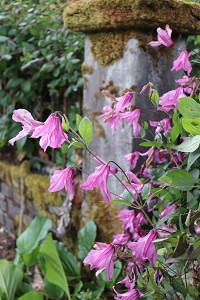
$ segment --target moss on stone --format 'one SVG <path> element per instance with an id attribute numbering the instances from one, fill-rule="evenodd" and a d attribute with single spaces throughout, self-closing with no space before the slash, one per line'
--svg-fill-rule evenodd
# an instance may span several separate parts
<path id="1" fill-rule="evenodd" d="M 88 211 L 86 216 L 86 222 L 92 219 L 97 224 L 98 230 L 98 235 L 97 240 L 99 241 L 103 241 L 107 243 L 110 243 L 113 239 L 113 234 L 120 233 L 123 231 L 118 232 L 120 227 L 121 229 L 121 222 L 117 216 L 120 211 L 114 204 L 109 204 L 109 205 L 104 201 L 100 192 L 97 188 L 95 190 L 86 192 L 86 200 L 88 204 Z M 84 224 L 81 225 L 84 226 Z"/>
<path id="2" fill-rule="evenodd" d="M 28 161 L 23 161 L 21 165 L 15 166 L 6 162 L 0 162 L 0 168 L 1 170 L 0 175 L 0 179 L 8 184 L 8 185 L 20 198 L 22 190 L 24 193 L 25 201 L 29 200 L 33 201 L 34 205 L 41 215 L 51 217 L 53 221 L 56 221 L 56 216 L 48 212 L 48 208 L 49 204 L 58 206 L 62 204 L 62 196 L 58 193 L 48 193 L 49 181 L 49 177 L 47 176 L 35 174 L 31 174 L 30 169 L 30 165 Z"/>
<path id="3" fill-rule="evenodd" d="M 104 90 L 108 90 L 113 96 L 118 97 L 119 87 L 114 85 L 113 81 L 111 80 L 107 83 L 109 84 L 104 85 L 99 88 L 100 92 Z"/>
<path id="4" fill-rule="evenodd" d="M 84 62 L 82 65 L 82 72 L 83 74 L 87 74 L 91 75 L 93 72 L 93 67 L 91 66 L 87 66 Z"/>
<path id="5" fill-rule="evenodd" d="M 196 3 L 190 3 L 180 0 L 122 0 L 80 0 L 78 1 L 71 1 L 64 11 L 64 22 L 66 27 L 72 30 L 84 32 L 116 30 L 130 30 L 132 29 L 146 32 L 152 30 L 158 27 L 163 27 L 167 24 L 169 24 L 173 30 L 179 33 L 200 34 L 200 4 Z"/>

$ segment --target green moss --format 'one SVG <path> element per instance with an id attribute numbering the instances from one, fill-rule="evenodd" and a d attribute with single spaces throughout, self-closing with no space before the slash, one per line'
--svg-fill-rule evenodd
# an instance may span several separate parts
<path id="1" fill-rule="evenodd" d="M 114 30 L 130 30 L 132 29 L 142 31 L 155 30 L 155 28 L 164 26 L 168 23 L 174 31 L 179 33 L 200 34 L 200 22 L 199 18 L 200 12 L 200 5 L 197 3 L 190 3 L 180 0 L 122 0 L 80 0 L 78 1 L 72 1 L 66 8 L 64 12 L 64 22 L 66 27 L 75 31 L 90 32 Z"/>
<path id="2" fill-rule="evenodd" d="M 120 95 L 118 95 L 119 89 L 119 87 L 114 85 L 113 81 L 111 79 L 107 85 L 104 85 L 99 88 L 100 92 L 102 92 L 104 90 L 108 90 L 112 95 L 116 97 Z"/>
<path id="3" fill-rule="evenodd" d="M 90 76 L 93 72 L 93 67 L 91 66 L 87 66 L 84 62 L 82 65 L 82 73 L 85 74 L 90 74 Z"/>
<path id="4" fill-rule="evenodd" d="M 29 200 L 33 201 L 34 205 L 41 215 L 47 216 L 51 217 L 53 221 L 56 221 L 56 215 L 48 213 L 48 206 L 51 204 L 57 206 L 62 205 L 62 196 L 58 193 L 48 193 L 49 181 L 49 177 L 47 176 L 39 175 L 35 174 L 31 174 L 30 169 L 30 165 L 28 161 L 24 161 L 21 165 L 17 166 L 12 165 L 5 162 L 0 162 L 0 168 L 1 170 L 0 175 L 0 179 L 8 184 L 9 187 L 20 196 L 23 190 L 25 201 Z"/>
<path id="5" fill-rule="evenodd" d="M 113 204 L 109 204 L 109 205 L 104 201 L 100 192 L 99 189 L 94 189 L 96 190 L 86 192 L 86 197 L 88 205 L 88 213 L 86 217 L 86 222 L 92 219 L 97 224 L 98 230 L 98 235 L 97 240 L 99 241 L 103 241 L 107 243 L 110 243 L 113 239 L 113 234 L 120 233 L 121 223 L 121 222 L 117 216 L 119 214 L 120 210 Z M 84 224 L 82 224 L 83 228 Z"/>

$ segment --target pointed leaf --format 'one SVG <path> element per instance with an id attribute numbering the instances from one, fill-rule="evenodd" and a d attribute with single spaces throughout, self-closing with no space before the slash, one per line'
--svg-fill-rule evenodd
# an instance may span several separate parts
<path id="1" fill-rule="evenodd" d="M 162 182 L 164 183 L 168 186 L 177 188 L 181 188 L 182 190 L 186 191 L 191 189 L 193 185 L 193 178 L 191 173 L 190 173 L 185 170 L 174 170 L 170 171 L 158 179 Z"/>
<path id="2" fill-rule="evenodd" d="M 196 136 L 189 138 L 186 140 L 181 144 L 177 146 L 174 146 L 171 148 L 181 152 L 194 152 L 199 147 L 200 143 L 200 135 L 196 135 Z"/>
<path id="3" fill-rule="evenodd" d="M 189 97 L 186 97 L 179 99 L 178 108 L 179 112 L 185 117 L 194 119 L 200 117 L 200 105 L 193 99 Z"/>
<path id="4" fill-rule="evenodd" d="M 92 140 L 93 130 L 93 129 L 91 121 L 86 117 L 85 117 L 80 121 L 79 128 L 79 132 L 81 136 L 84 140 L 84 142 L 85 140 L 87 147 Z"/>
<path id="5" fill-rule="evenodd" d="M 43 294 L 40 292 L 31 292 L 27 293 L 19 298 L 17 299 L 20 300 L 43 300 Z"/>
<path id="6" fill-rule="evenodd" d="M 52 236 L 49 234 L 44 243 L 41 247 L 40 250 L 40 254 L 44 257 L 45 261 L 45 278 L 50 282 L 58 286 L 65 291 L 66 294 L 68 298 L 68 300 L 71 300 L 68 284 L 62 265 L 55 246 L 53 242 Z"/>
<path id="7" fill-rule="evenodd" d="M 80 230 L 79 237 L 79 242 L 78 246 L 79 250 L 78 255 L 81 260 L 82 260 L 86 257 L 88 253 L 92 248 L 94 244 L 96 237 L 97 231 L 97 227 L 93 220 L 90 220 L 85 226 L 85 227 Z"/>

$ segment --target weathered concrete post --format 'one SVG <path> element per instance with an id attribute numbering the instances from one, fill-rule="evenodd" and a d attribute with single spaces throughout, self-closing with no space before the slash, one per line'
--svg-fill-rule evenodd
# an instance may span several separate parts
<path id="1" fill-rule="evenodd" d="M 112 138 L 111 128 L 99 117 L 103 112 L 102 108 L 107 104 L 101 92 L 103 89 L 107 89 L 116 96 L 120 96 L 127 91 L 140 91 L 144 85 L 151 81 L 158 88 L 160 95 L 176 87 L 175 79 L 181 77 L 180 73 L 170 71 L 173 62 L 185 47 L 185 35 L 200 32 L 200 5 L 195 3 L 187 3 L 177 0 L 93 0 L 74 0 L 69 3 L 64 13 L 65 26 L 74 31 L 81 31 L 86 33 L 85 48 L 85 60 L 83 65 L 84 89 L 83 112 L 94 123 L 94 139 L 90 147 L 95 154 L 107 161 L 114 159 L 122 168 L 128 169 L 122 155 L 133 152 L 137 144 L 133 140 L 132 129 L 128 126 L 121 127 Z M 93 217 L 100 226 L 104 218 L 110 223 L 105 226 L 105 235 L 115 227 L 113 219 L 114 215 L 112 206 L 105 209 L 104 203 L 98 201 L 102 199 L 96 192 L 86 193 L 86 198 L 82 210 L 84 218 Z M 168 23 L 173 31 L 173 38 L 175 45 L 172 50 L 163 47 L 155 48 L 148 46 L 149 41 L 156 39 L 156 27 L 164 28 Z M 155 109 L 148 100 L 140 96 L 136 98 L 136 105 L 144 110 L 142 118 L 146 120 L 155 119 Z M 83 167 L 85 172 L 91 173 L 97 165 L 91 156 L 86 155 Z M 119 184 L 111 183 L 111 191 L 117 194 Z"/>

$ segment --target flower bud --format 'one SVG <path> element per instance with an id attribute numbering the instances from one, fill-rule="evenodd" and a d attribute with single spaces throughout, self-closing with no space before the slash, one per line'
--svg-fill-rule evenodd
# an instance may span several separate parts
<path id="1" fill-rule="evenodd" d="M 69 122 L 67 117 L 64 115 L 64 117 L 62 117 L 62 129 L 66 132 L 68 132 L 70 128 L 69 126 Z"/>

